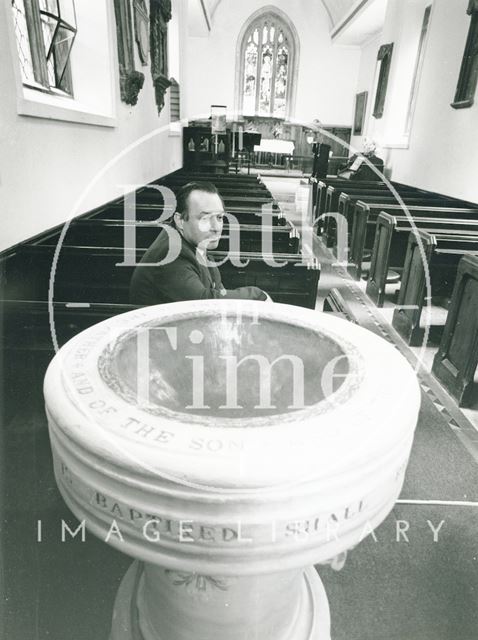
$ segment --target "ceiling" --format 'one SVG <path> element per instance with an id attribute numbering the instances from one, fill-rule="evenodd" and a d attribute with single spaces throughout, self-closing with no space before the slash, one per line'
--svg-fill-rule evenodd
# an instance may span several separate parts
<path id="1" fill-rule="evenodd" d="M 356 0 L 320 0 L 324 6 L 328 14 L 333 27 L 338 24 L 342 18 L 346 16 L 356 2 Z"/>
<path id="2" fill-rule="evenodd" d="M 387 7 L 387 0 L 370 0 L 365 3 L 357 10 L 352 19 L 345 24 L 339 25 L 332 29 L 332 39 L 335 44 L 359 46 L 370 40 L 370 38 L 381 31 L 384 25 Z"/>
<path id="3" fill-rule="evenodd" d="M 357 0 L 315 0 L 322 4 L 326 10 L 331 23 L 331 27 L 335 26 L 350 10 L 354 4 L 356 4 Z M 207 8 L 209 15 L 213 18 L 218 6 L 222 0 L 203 0 Z M 266 0 L 265 0 L 264 4 L 268 4 Z"/>

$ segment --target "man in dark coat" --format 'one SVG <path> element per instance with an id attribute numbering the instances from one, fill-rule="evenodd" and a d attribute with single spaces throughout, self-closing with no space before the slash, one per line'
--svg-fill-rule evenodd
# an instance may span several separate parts
<path id="1" fill-rule="evenodd" d="M 186 184 L 177 194 L 177 205 L 172 224 L 161 231 L 157 238 L 144 254 L 140 264 L 135 268 L 130 287 L 130 300 L 132 304 L 148 306 L 156 304 L 197 299 L 241 299 L 264 300 L 269 299 L 268 295 L 259 288 L 251 286 L 228 290 L 223 287 L 218 268 L 207 263 L 207 250 L 217 248 L 222 231 L 224 212 L 223 202 L 215 186 L 205 181 Z"/>

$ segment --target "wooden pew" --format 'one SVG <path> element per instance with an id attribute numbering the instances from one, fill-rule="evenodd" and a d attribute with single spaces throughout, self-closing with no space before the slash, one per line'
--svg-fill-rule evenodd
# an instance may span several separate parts
<path id="1" fill-rule="evenodd" d="M 2 314 L 2 347 L 8 351 L 47 351 L 53 355 L 54 347 L 50 324 L 50 310 L 47 300 L 17 300 L 2 300 L 1 306 Z M 69 303 L 53 301 L 51 306 L 52 318 L 54 324 L 55 336 L 59 347 L 64 344 L 75 335 L 89 327 L 113 316 L 139 308 L 130 304 L 123 305 L 117 304 L 91 303 L 87 306 L 76 306 Z"/>
<path id="2" fill-rule="evenodd" d="M 357 195 L 362 194 L 364 198 L 358 198 L 363 200 L 372 195 L 382 193 L 388 197 L 395 198 L 387 183 L 381 182 L 368 182 L 344 180 L 329 180 L 319 181 L 317 188 L 318 194 L 318 207 L 317 214 L 320 215 L 327 211 L 340 211 L 345 208 L 340 202 L 341 198 L 346 202 L 348 194 L 354 194 L 354 199 L 357 200 Z M 470 204 L 454 198 L 433 193 L 408 185 L 392 182 L 391 185 L 399 195 L 406 194 L 415 197 L 422 197 L 437 200 L 443 204 L 447 203 L 451 206 L 468 207 Z"/>
<path id="3" fill-rule="evenodd" d="M 54 278 L 54 300 L 65 302 L 100 302 L 112 304 L 127 304 L 129 300 L 129 285 L 134 266 L 117 266 L 125 260 L 122 248 L 87 246 L 83 247 L 65 246 L 60 250 Z M 245 266 L 237 267 L 229 261 L 219 267 L 225 288 L 253 285 L 260 287 L 269 293 L 274 301 L 311 308 L 315 307 L 320 268 L 316 259 L 304 260 L 300 254 L 278 254 L 244 253 L 228 256 L 249 263 Z M 47 300 L 50 273 L 56 245 L 49 244 L 47 239 L 46 244 L 28 245 L 23 247 L 9 260 L 6 292 L 5 297 L 9 299 L 27 299 Z M 209 257 L 219 264 L 228 258 L 227 252 L 211 251 Z M 285 262 L 283 267 L 272 267 L 265 262 L 266 258 Z M 136 261 L 140 261 L 144 249 L 137 249 Z"/>
<path id="4" fill-rule="evenodd" d="M 390 205 L 400 205 L 396 198 L 388 191 L 368 192 L 366 196 L 356 193 L 346 193 L 342 192 L 339 197 L 338 212 L 347 223 L 348 238 L 352 235 L 354 220 L 355 203 L 359 202 L 371 205 L 380 204 L 384 207 Z M 414 206 L 453 206 L 452 203 L 447 201 L 440 197 L 436 197 L 432 195 L 428 196 L 404 190 L 399 195 L 407 207 Z M 337 225 L 335 220 L 329 217 L 325 221 L 322 239 L 327 247 L 335 247 L 337 240 Z"/>
<path id="5" fill-rule="evenodd" d="M 153 183 L 160 183 L 170 181 L 182 182 L 186 183 L 192 181 L 208 181 L 218 185 L 222 183 L 227 184 L 231 183 L 238 184 L 245 183 L 253 185 L 256 184 L 263 184 L 262 180 L 260 175 L 252 175 L 231 173 L 229 174 L 217 174 L 209 172 L 193 172 L 185 170 L 182 170 L 165 175 L 153 181 Z"/>
<path id="6" fill-rule="evenodd" d="M 220 195 L 223 199 L 227 199 L 231 197 L 243 196 L 251 198 L 262 198 L 273 199 L 273 197 L 269 191 L 263 186 L 258 185 L 253 188 L 249 186 L 241 185 L 226 186 L 216 185 Z M 157 186 L 167 187 L 176 194 L 183 185 L 181 183 L 170 182 Z M 160 193 L 158 190 L 153 187 L 149 187 L 144 189 L 145 192 Z"/>
<path id="7" fill-rule="evenodd" d="M 315 196 L 313 202 L 316 214 L 318 217 L 326 211 L 327 189 L 330 185 L 338 188 L 342 187 L 346 188 L 352 185 L 352 186 L 375 188 L 381 185 L 385 187 L 385 183 L 378 181 L 369 182 L 367 181 L 355 181 L 336 178 L 329 178 L 320 180 L 316 183 Z"/>
<path id="8" fill-rule="evenodd" d="M 377 218 L 374 246 L 372 253 L 371 262 L 366 291 L 371 300 L 379 307 L 383 306 L 385 295 L 385 287 L 390 269 L 401 272 L 404 264 L 408 245 L 408 236 L 412 229 L 412 222 L 405 216 L 393 216 L 383 211 Z M 431 234 L 466 235 L 478 238 L 478 211 L 476 217 L 470 220 L 462 220 L 454 218 L 441 219 L 415 216 L 414 221 L 416 228 L 424 230 Z"/>
<path id="9" fill-rule="evenodd" d="M 146 249 L 153 243 L 162 228 L 153 223 L 126 224 L 122 221 L 96 219 L 76 220 L 71 222 L 63 238 L 63 246 L 99 246 L 126 247 L 125 241 L 130 238 L 132 233 L 135 238 L 135 246 Z M 230 233 L 237 233 L 240 244 L 240 251 L 253 252 L 259 252 L 266 249 L 266 244 L 263 245 L 263 234 L 268 236 L 272 244 L 272 252 L 296 254 L 300 249 L 300 235 L 295 227 L 259 225 L 240 225 L 239 229 L 232 231 L 229 224 L 225 223 L 218 249 L 227 252 L 230 248 Z M 50 243 L 58 242 L 60 232 L 56 231 L 48 236 Z"/>
<path id="10" fill-rule="evenodd" d="M 228 180 L 217 180 L 213 179 L 205 180 L 194 177 L 183 178 L 169 177 L 169 178 L 151 183 L 151 185 L 156 185 L 169 186 L 173 189 L 176 190 L 191 182 L 208 182 L 214 184 L 220 193 L 234 191 L 241 189 L 245 192 L 262 193 L 270 194 L 269 190 L 263 182 L 255 180 L 253 181 L 247 181 L 233 178 Z"/>
<path id="11" fill-rule="evenodd" d="M 329 185 L 326 191 L 325 211 L 330 212 L 334 212 L 339 211 L 339 201 L 342 196 L 342 206 L 344 206 L 348 199 L 353 199 L 354 202 L 369 197 L 388 197 L 396 202 L 396 198 L 386 185 L 376 188 L 372 188 L 369 186 L 363 187 L 356 185 L 338 187 Z M 429 194 L 421 193 L 413 187 L 397 187 L 394 188 L 400 195 L 420 197 L 420 196 L 429 197 Z"/>
<path id="12" fill-rule="evenodd" d="M 0 278 L 2 286 L 1 317 L 7 349 L 20 349 L 26 345 L 26 354 L 36 345 L 40 351 L 51 348 L 47 304 L 49 278 L 54 247 L 21 246 L 9 255 L 2 257 L 0 268 Z M 300 283 L 286 287 L 287 275 L 284 271 L 278 279 L 279 297 L 310 305 L 315 298 L 319 273 L 318 264 L 312 264 L 293 271 L 291 255 L 299 250 L 299 238 L 296 229 L 286 221 L 265 185 L 256 177 L 233 178 L 212 174 L 176 175 L 171 186 L 175 189 L 192 180 L 207 180 L 216 184 L 221 193 L 238 203 L 238 207 L 230 207 L 231 212 L 242 221 L 249 219 L 255 226 L 241 225 L 241 245 L 251 243 L 250 248 L 257 246 L 257 239 L 263 225 L 262 204 L 272 202 L 274 207 L 273 218 L 273 228 L 274 250 L 280 249 L 287 254 L 289 275 L 306 274 Z M 109 289 L 103 271 L 105 252 L 110 255 L 107 248 L 94 247 L 91 259 L 88 252 L 73 247 L 64 249 L 60 253 L 57 275 L 60 293 L 65 295 L 68 301 L 53 303 L 60 345 L 75 333 L 110 316 L 136 308 L 128 304 L 93 302 L 85 300 L 90 292 Z M 119 243 L 119 233 L 124 232 L 123 199 L 119 198 L 114 202 L 97 208 L 84 217 L 72 221 L 70 235 L 89 225 L 101 225 L 112 216 L 115 229 L 113 243 Z M 147 202 L 138 206 L 140 217 L 150 221 L 159 218 L 163 211 L 161 201 L 151 204 L 145 192 L 154 191 L 142 188 L 139 199 Z M 128 299 L 127 292 L 130 274 L 125 275 L 129 268 L 113 269 L 113 300 L 122 287 L 122 302 Z M 251 257 L 252 266 L 243 277 L 250 279 L 261 272 L 256 255 Z M 58 227 L 44 242 L 56 242 L 62 227 Z M 158 233 L 149 222 L 149 229 L 138 233 Z M 82 273 L 70 277 L 76 266 Z M 231 280 L 240 279 L 239 274 L 231 274 Z M 89 287 L 87 280 L 93 276 L 93 286 Z M 71 291 L 79 306 L 68 296 Z M 141 236 L 139 244 L 150 236 Z M 85 283 L 80 282 L 83 273 L 86 279 Z M 158 182 L 167 184 L 167 177 Z M 218 253 L 216 257 L 223 258 L 224 254 Z M 121 261 L 119 254 L 113 260 Z M 111 232 L 111 226 L 104 233 Z M 50 255 L 46 259 L 45 251 Z"/>
<path id="13" fill-rule="evenodd" d="M 264 218 L 264 213 L 261 207 L 246 207 L 240 208 L 228 207 L 225 211 L 235 217 L 240 224 L 261 225 Z M 99 219 L 117 221 L 125 219 L 125 210 L 124 203 L 121 199 L 82 217 L 84 219 Z M 150 222 L 157 221 L 162 215 L 164 211 L 163 203 L 159 204 L 137 204 L 135 211 L 137 222 Z M 274 226 L 281 226 L 292 228 L 283 214 L 280 210 L 273 209 L 271 215 L 271 221 Z"/>
<path id="14" fill-rule="evenodd" d="M 353 222 L 353 213 L 355 208 L 355 204 L 359 201 L 371 205 L 383 202 L 387 204 L 400 205 L 400 203 L 392 192 L 388 189 L 383 189 L 374 191 L 360 192 L 342 191 L 339 196 L 338 207 L 338 211 L 346 218 L 349 225 Z M 413 188 L 403 187 L 397 186 L 396 191 L 405 204 L 430 204 L 427 206 L 457 207 L 465 208 L 469 206 L 459 201 L 431 193 L 427 193 Z"/>
<path id="15" fill-rule="evenodd" d="M 478 256 L 467 255 L 460 260 L 445 327 L 439 349 L 434 358 L 432 372 L 445 388 L 457 401 L 460 406 L 471 406 L 477 397 L 474 377 L 478 363 Z"/>
<path id="16" fill-rule="evenodd" d="M 338 288 L 332 288 L 324 300 L 323 307 L 323 311 L 332 313 L 355 324 L 359 324 L 359 323 L 350 306 L 345 300 L 340 292 Z"/>
<path id="17" fill-rule="evenodd" d="M 42 380 L 48 366 L 55 353 L 53 336 L 55 336 L 59 348 L 78 333 L 91 326 L 108 318 L 136 308 L 130 305 L 112 305 L 93 303 L 86 306 L 78 307 L 54 302 L 52 306 L 52 316 L 53 334 L 51 331 L 49 309 L 46 301 L 34 300 L 4 300 L 0 301 L 0 324 L 2 328 L 1 342 L 2 346 L 4 379 L 9 381 L 10 389 L 4 398 L 2 413 L 6 424 L 14 417 L 22 403 L 30 400 L 28 389 L 31 380 Z"/>
<path id="18" fill-rule="evenodd" d="M 459 261 L 465 255 L 474 255 L 478 253 L 478 237 L 432 234 L 419 230 L 417 234 L 409 234 L 408 247 L 402 277 L 397 306 L 394 312 L 392 324 L 406 341 L 413 346 L 419 345 L 422 334 L 420 326 L 421 313 L 425 303 L 426 289 L 426 265 L 430 276 L 431 296 L 450 297 L 455 280 Z M 420 240 L 423 247 L 423 254 L 419 242 Z"/>
<path id="19" fill-rule="evenodd" d="M 350 240 L 348 272 L 358 281 L 362 276 L 362 267 L 365 249 L 373 249 L 377 219 L 379 214 L 383 211 L 390 214 L 399 216 L 403 214 L 403 208 L 399 205 L 392 205 L 380 203 L 370 204 L 358 201 L 355 206 L 352 229 Z M 445 218 L 464 220 L 475 220 L 478 216 L 478 208 L 439 207 L 427 206 L 406 206 L 412 217 Z"/>
<path id="20" fill-rule="evenodd" d="M 2 300 L 0 304 L 0 342 L 3 358 L 3 373 L 5 382 L 8 382 L 9 392 L 5 395 L 2 410 L 5 426 L 16 415 L 22 403 L 30 402 L 32 397 L 30 385 L 36 381 L 41 381 L 52 358 L 55 354 L 53 339 L 50 327 L 50 316 L 47 302 L 35 299 L 31 300 Z M 134 309 L 132 305 L 119 305 L 91 304 L 87 307 L 74 307 L 59 303 L 53 303 L 53 325 L 57 343 L 60 347 L 76 334 L 93 325 L 115 315 Z"/>
<path id="21" fill-rule="evenodd" d="M 248 196 L 246 191 L 240 191 L 234 195 L 225 195 L 223 199 L 225 210 L 235 215 L 254 214 L 262 215 L 264 207 L 272 207 L 272 213 L 280 219 L 284 218 L 277 203 L 268 192 L 264 194 L 254 195 Z M 160 207 L 162 213 L 164 205 L 164 199 L 162 193 L 155 189 L 144 187 L 136 191 L 136 210 L 143 208 Z M 124 209 L 124 198 L 120 198 L 111 203 L 110 207 Z M 173 193 L 176 190 L 172 189 Z"/>
<path id="22" fill-rule="evenodd" d="M 260 175 L 234 174 L 218 174 L 207 172 L 193 172 L 179 171 L 162 177 L 152 182 L 158 184 L 171 181 L 182 182 L 185 184 L 192 181 L 207 181 L 216 184 L 248 184 L 252 186 L 255 184 L 262 184 Z"/>
<path id="23" fill-rule="evenodd" d="M 394 197 L 387 183 L 375 183 L 356 181 L 349 181 L 349 184 L 328 184 L 325 194 L 325 211 L 337 211 L 339 198 L 342 193 L 348 193 L 363 194 L 364 196 L 383 193 Z M 430 195 L 412 186 L 391 183 L 394 189 L 399 193 L 403 193 L 423 195 Z"/>
<path id="24" fill-rule="evenodd" d="M 387 184 L 378 182 L 345 181 L 335 182 L 331 184 L 327 181 L 319 183 L 319 190 L 318 201 L 316 211 L 316 217 L 329 212 L 338 212 L 348 216 L 347 208 L 348 206 L 348 195 L 353 194 L 354 201 L 374 195 L 378 197 L 392 198 L 395 203 L 396 201 Z M 428 197 L 428 194 L 410 186 L 398 184 L 392 185 L 399 194 L 420 197 Z M 318 235 L 320 235 L 330 222 L 331 218 L 325 217 L 324 222 L 318 227 Z"/>
<path id="25" fill-rule="evenodd" d="M 247 191 L 241 190 L 238 193 L 229 195 L 225 194 L 223 198 L 225 209 L 232 208 L 252 208 L 259 209 L 265 205 L 272 205 L 273 209 L 279 211 L 279 206 L 269 194 L 247 195 Z M 142 188 L 136 192 L 136 204 L 163 204 L 163 196 L 158 190 L 154 189 Z M 178 190 L 171 189 L 174 193 Z"/>

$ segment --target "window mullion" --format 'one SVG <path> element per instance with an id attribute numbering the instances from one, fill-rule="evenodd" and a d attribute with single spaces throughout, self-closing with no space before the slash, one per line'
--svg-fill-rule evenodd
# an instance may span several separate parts
<path id="1" fill-rule="evenodd" d="M 262 58 L 263 36 L 263 25 L 259 30 L 259 36 L 257 68 L 256 90 L 255 109 L 255 113 L 257 114 L 259 113 L 260 95 L 260 90 L 262 70 Z"/>
<path id="2" fill-rule="evenodd" d="M 287 64 L 286 81 L 285 102 L 286 100 L 285 109 L 285 115 L 286 119 L 290 114 L 289 111 L 291 99 L 291 91 L 290 82 L 291 70 L 293 66 L 293 61 L 292 57 L 293 53 L 290 43 L 289 45 L 290 40 L 287 40 Z"/>
<path id="3" fill-rule="evenodd" d="M 25 12 L 27 24 L 34 75 L 35 80 L 40 84 L 49 88 L 49 83 L 45 52 L 45 47 L 41 23 L 41 15 L 38 0 L 24 0 Z"/>
<path id="4" fill-rule="evenodd" d="M 271 96 L 270 115 L 273 116 L 275 108 L 275 99 L 276 83 L 277 61 L 278 38 L 276 26 L 274 24 L 274 31 L 273 54 L 272 74 L 271 83 Z"/>

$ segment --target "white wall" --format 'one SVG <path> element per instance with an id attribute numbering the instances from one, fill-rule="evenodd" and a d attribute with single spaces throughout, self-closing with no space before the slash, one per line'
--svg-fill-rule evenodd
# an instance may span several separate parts
<path id="1" fill-rule="evenodd" d="M 397 97 L 400 91 L 406 91 L 407 80 L 399 75 L 400 65 L 410 65 L 410 24 L 407 29 L 406 16 L 400 16 L 402 0 L 390 0 L 390 7 L 382 36 L 363 50 L 359 78 L 359 91 L 367 88 L 371 91 L 378 47 L 381 43 L 395 42 L 395 47 L 384 119 L 382 123 L 375 121 L 369 111 L 366 134 L 374 136 L 383 144 L 392 143 L 392 148 L 382 148 L 379 153 L 384 158 L 394 180 L 455 197 L 478 202 L 478 182 L 476 178 L 478 163 L 478 102 L 468 109 L 456 110 L 449 106 L 454 97 L 471 17 L 466 14 L 468 0 L 434 0 L 424 62 L 418 90 L 416 105 L 408 147 L 404 148 L 394 147 L 393 142 L 401 132 L 401 120 L 397 116 Z M 415 0 L 420 7 L 414 28 L 416 32 L 421 26 L 425 1 Z"/>
<path id="2" fill-rule="evenodd" d="M 145 74 L 145 82 L 136 107 L 130 107 L 120 101 L 116 67 L 116 42 L 113 3 L 109 3 L 109 19 L 105 26 L 109 33 L 98 33 L 100 21 L 89 25 L 86 12 L 78 11 L 78 28 L 82 33 L 110 39 L 113 46 L 113 93 L 109 95 L 116 126 L 100 126 L 21 115 L 17 114 L 18 63 L 11 28 L 10 1 L 2 0 L 0 10 L 0 85 L 2 97 L 0 104 L 0 136 L 2 152 L 0 158 L 0 251 L 65 221 L 74 213 L 79 214 L 122 194 L 122 184 L 143 184 L 182 166 L 181 138 L 177 135 L 170 135 L 169 130 L 152 138 L 117 160 L 118 156 L 141 138 L 169 124 L 169 101 L 158 117 L 149 65 L 143 67 L 137 57 L 136 68 Z M 84 67 L 78 79 L 78 89 L 84 94 L 89 72 L 94 86 L 98 72 L 86 54 L 80 58 L 89 68 Z M 179 24 L 183 20 L 175 16 L 170 31 L 173 51 L 178 49 L 177 41 L 182 33 Z M 185 11 L 185 0 L 173 2 L 174 13 Z M 173 64 L 176 79 L 181 82 L 181 68 Z M 90 0 L 77 0 L 77 6 L 87 2 L 91 9 Z M 99 67 L 105 68 L 105 59 L 99 60 Z M 104 86 L 106 98 L 102 102 L 107 105 L 108 96 Z M 89 12 L 93 21 L 96 15 Z M 86 46 L 84 39 L 81 48 Z"/>
<path id="3" fill-rule="evenodd" d="M 309 122 L 317 118 L 324 124 L 351 125 L 354 99 L 359 64 L 360 52 L 357 48 L 332 46 L 329 33 L 330 21 L 321 3 L 304 0 L 277 0 L 272 4 L 287 14 L 297 30 L 300 40 L 299 74 L 296 80 L 297 88 L 295 120 Z M 207 37 L 190 37 L 188 43 L 188 115 L 191 119 L 201 114 L 210 115 L 210 104 L 226 104 L 231 114 L 234 109 L 235 89 L 236 50 L 239 34 L 245 22 L 260 6 L 256 0 L 244 0 L 240 3 L 233 0 L 222 0 L 214 14 L 212 30 Z"/>
<path id="4" fill-rule="evenodd" d="M 373 109 L 373 100 L 374 98 L 373 91 L 376 68 L 377 55 L 381 40 L 381 34 L 378 34 L 362 48 L 358 81 L 356 93 L 367 91 L 368 93 L 363 135 L 359 136 L 352 135 L 351 142 L 351 146 L 359 151 L 362 151 L 362 146 L 363 138 L 369 136 L 373 137 L 373 133 L 370 128 L 373 124 L 371 116 Z"/>

